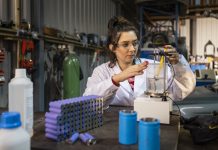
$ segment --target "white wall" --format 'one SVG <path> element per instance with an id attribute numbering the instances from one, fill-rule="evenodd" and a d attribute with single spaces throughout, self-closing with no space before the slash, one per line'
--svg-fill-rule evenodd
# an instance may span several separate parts
<path id="1" fill-rule="evenodd" d="M 190 21 L 191 20 L 188 19 L 184 20 L 184 25 L 180 23 L 179 28 L 179 37 L 186 37 L 186 47 L 189 52 L 190 48 Z"/>
<path id="2" fill-rule="evenodd" d="M 66 31 L 71 34 L 74 33 L 74 29 L 75 29 L 79 32 L 90 33 L 96 33 L 100 35 L 105 35 L 107 31 L 107 23 L 110 18 L 115 15 L 116 15 L 116 8 L 115 3 L 111 0 L 44 0 L 44 20 L 45 26 L 52 27 L 59 29 L 63 31 Z"/>
<path id="3" fill-rule="evenodd" d="M 210 39 L 215 46 L 217 50 L 218 44 L 218 20 L 213 18 L 199 18 L 198 20 L 197 18 L 196 27 L 197 31 L 196 36 L 196 49 L 192 51 L 195 51 L 197 55 L 204 55 L 204 46 Z M 209 50 L 208 48 L 207 54 L 213 54 L 212 48 L 210 48 Z M 217 57 L 217 52 L 215 54 Z"/>
<path id="4" fill-rule="evenodd" d="M 215 46 L 217 50 L 218 46 L 218 19 L 212 18 L 197 18 L 196 21 L 193 22 L 193 43 L 192 48 L 193 46 L 192 52 L 193 50 L 193 55 L 204 55 L 204 47 L 206 43 L 207 43 L 210 39 Z M 190 20 L 187 19 L 185 25 L 186 26 L 180 26 L 180 36 L 186 36 L 186 42 L 188 50 L 190 50 L 190 44 L 189 46 L 190 40 Z M 211 48 L 209 48 L 207 52 L 207 54 L 213 54 L 213 49 Z M 215 56 L 218 56 L 218 54 L 216 51 Z"/>

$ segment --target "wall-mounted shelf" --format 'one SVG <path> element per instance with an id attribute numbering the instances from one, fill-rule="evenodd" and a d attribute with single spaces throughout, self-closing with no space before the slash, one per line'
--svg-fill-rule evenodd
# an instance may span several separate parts
<path id="1" fill-rule="evenodd" d="M 0 29 L 0 37 L 1 37 L 6 40 L 17 40 L 17 36 L 16 35 L 17 31 L 15 29 L 1 28 Z"/>
<path id="2" fill-rule="evenodd" d="M 62 37 L 58 37 L 46 35 L 39 35 L 38 37 L 46 42 L 60 44 L 73 44 L 78 47 L 92 49 L 100 49 L 100 50 L 104 49 L 103 47 L 91 45 L 84 46 L 81 42 L 77 40 L 67 36 L 63 38 Z M 13 29 L 4 28 L 0 28 L 0 38 L 2 38 L 4 40 L 14 40 L 14 41 L 25 38 L 25 36 L 17 36 L 17 30 Z"/>
<path id="3" fill-rule="evenodd" d="M 62 37 L 57 37 L 46 35 L 44 35 L 43 38 L 45 42 L 47 42 L 59 44 L 73 44 L 78 47 L 92 49 L 96 50 L 94 49 L 103 49 L 103 47 L 96 46 L 90 45 L 88 44 L 87 46 L 83 46 L 83 44 L 79 41 L 69 37 L 61 38 Z"/>
<path id="4" fill-rule="evenodd" d="M 37 38 L 33 38 L 31 33 L 27 33 L 27 32 L 24 33 L 29 35 L 22 35 L 18 36 L 17 31 L 18 30 L 5 28 L 0 28 L 0 37 L 4 40 L 9 40 L 16 41 L 22 39 L 28 39 L 26 38 L 34 40 L 39 40 L 41 37 L 42 36 L 38 35 L 38 39 Z"/>

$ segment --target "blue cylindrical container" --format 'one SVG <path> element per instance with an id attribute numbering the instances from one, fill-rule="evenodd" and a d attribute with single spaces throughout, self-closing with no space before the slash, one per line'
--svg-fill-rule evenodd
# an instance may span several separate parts
<path id="1" fill-rule="evenodd" d="M 2 112 L 4 113 L 0 114 L 0 150 L 30 150 L 30 140 L 31 142 L 30 136 L 27 131 L 23 128 L 22 129 L 21 124 L 20 113 L 16 112 Z"/>
<path id="2" fill-rule="evenodd" d="M 119 113 L 119 143 L 124 144 L 136 144 L 137 142 L 137 113 L 135 111 L 131 110 L 121 110 Z"/>
<path id="3" fill-rule="evenodd" d="M 139 135 L 138 144 L 139 150 L 160 150 L 160 123 L 158 119 L 152 118 L 141 118 L 139 122 Z"/>

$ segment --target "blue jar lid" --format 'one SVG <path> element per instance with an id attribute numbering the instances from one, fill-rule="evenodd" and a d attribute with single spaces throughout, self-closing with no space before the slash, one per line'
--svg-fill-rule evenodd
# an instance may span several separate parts
<path id="1" fill-rule="evenodd" d="M 120 116 L 131 117 L 136 117 L 137 116 L 137 112 L 133 110 L 120 110 L 119 113 Z"/>
<path id="2" fill-rule="evenodd" d="M 16 128 L 21 126 L 20 115 L 18 112 L 3 112 L 0 117 L 0 128 Z"/>
<path id="3" fill-rule="evenodd" d="M 139 124 L 142 125 L 151 126 L 149 125 L 154 126 L 160 126 L 160 122 L 159 119 L 148 117 L 146 118 L 142 118 L 139 120 Z"/>

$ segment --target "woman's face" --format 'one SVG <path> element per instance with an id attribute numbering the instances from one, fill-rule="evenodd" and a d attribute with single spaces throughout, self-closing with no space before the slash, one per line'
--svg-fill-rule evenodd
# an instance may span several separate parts
<path id="1" fill-rule="evenodd" d="M 122 32 L 120 36 L 120 38 L 114 51 L 115 54 L 117 58 L 119 64 L 128 65 L 132 64 L 135 57 L 137 53 L 138 49 L 138 45 L 139 45 L 137 37 L 135 32 L 133 31 L 128 31 L 126 32 Z"/>

